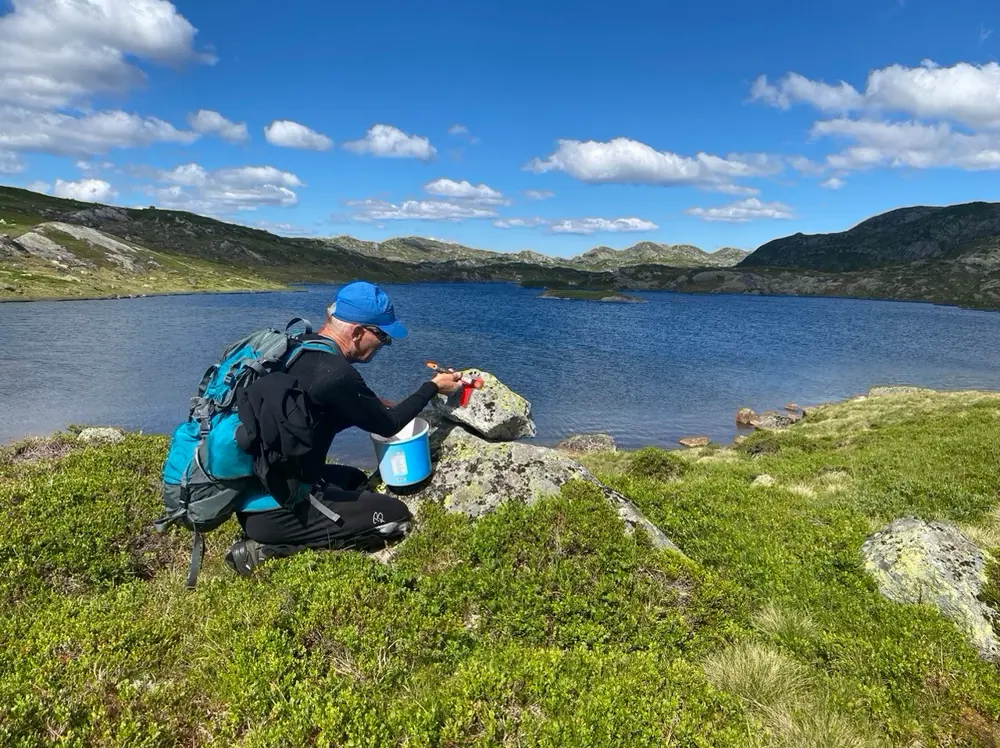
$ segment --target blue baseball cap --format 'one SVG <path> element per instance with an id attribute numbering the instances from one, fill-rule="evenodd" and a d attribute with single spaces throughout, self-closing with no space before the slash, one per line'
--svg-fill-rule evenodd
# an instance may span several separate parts
<path id="1" fill-rule="evenodd" d="M 356 281 L 343 286 L 337 294 L 331 313 L 333 317 L 343 321 L 376 326 L 392 338 L 398 340 L 405 339 L 409 334 L 407 329 L 395 316 L 393 305 L 383 290 L 374 284 L 362 281 Z"/>

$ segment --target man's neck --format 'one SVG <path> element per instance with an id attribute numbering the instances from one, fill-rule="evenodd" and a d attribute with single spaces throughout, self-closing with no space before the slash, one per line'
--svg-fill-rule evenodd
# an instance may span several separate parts
<path id="1" fill-rule="evenodd" d="M 350 336 L 340 329 L 337 329 L 330 325 L 324 324 L 317 332 L 317 334 L 328 338 L 334 341 L 344 358 L 352 362 L 355 358 L 349 353 L 353 347 Z"/>

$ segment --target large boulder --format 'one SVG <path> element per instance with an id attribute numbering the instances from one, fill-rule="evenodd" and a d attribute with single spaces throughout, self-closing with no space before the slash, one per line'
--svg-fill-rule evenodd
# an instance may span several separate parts
<path id="1" fill-rule="evenodd" d="M 396 493 L 413 509 L 423 502 L 432 501 L 443 504 L 446 509 L 475 518 L 485 514 L 510 501 L 532 503 L 544 497 L 556 494 L 564 483 L 573 480 L 587 481 L 597 486 L 622 519 L 628 532 L 642 526 L 656 547 L 678 550 L 676 546 L 623 495 L 602 484 L 582 466 L 557 450 L 515 442 L 490 442 L 455 424 L 442 423 L 431 435 L 432 452 L 435 456 L 435 472 L 424 485 L 397 491 L 381 482 L 377 473 L 373 477 L 373 489 L 381 492 Z"/>
<path id="2" fill-rule="evenodd" d="M 986 579 L 984 553 L 955 526 L 938 522 L 926 522 L 911 516 L 896 520 L 867 539 L 862 547 L 865 568 L 874 578 L 881 593 L 893 601 L 901 603 L 920 603 L 932 605 L 957 624 L 984 658 L 1000 663 L 1000 640 L 993 625 L 1000 624 L 1000 614 L 978 599 Z"/>
<path id="3" fill-rule="evenodd" d="M 439 395 L 431 402 L 438 413 L 446 419 L 471 429 L 486 439 L 493 441 L 506 441 L 535 436 L 536 428 L 531 416 L 531 403 L 506 386 L 490 373 L 475 369 L 468 369 L 461 373 L 481 378 L 483 382 L 482 388 L 473 392 L 466 406 L 460 407 L 460 391 L 449 396 Z"/>

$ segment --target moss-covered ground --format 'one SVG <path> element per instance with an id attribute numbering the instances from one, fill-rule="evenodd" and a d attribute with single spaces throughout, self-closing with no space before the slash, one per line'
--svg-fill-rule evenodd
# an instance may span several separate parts
<path id="1" fill-rule="evenodd" d="M 732 450 L 713 447 L 676 454 L 653 449 L 586 458 L 602 479 L 628 495 L 684 550 L 686 557 L 652 549 L 643 536 L 628 536 L 596 491 L 577 483 L 532 506 L 512 505 L 476 522 L 424 506 L 416 530 L 388 564 L 353 552 L 311 552 L 265 564 L 251 581 L 232 576 L 220 559 L 236 529 L 228 525 L 209 536 L 209 554 L 196 591 L 184 590 L 188 537 L 179 531 L 159 537 L 149 527 L 158 512 L 157 477 L 167 441 L 162 437 L 131 434 L 119 445 L 84 446 L 67 435 L 11 445 L 0 462 L 0 745 L 439 746 L 994 746 L 1000 744 L 1000 667 L 980 660 L 954 625 L 929 608 L 884 601 L 860 566 L 859 547 L 868 532 L 905 513 L 957 522 L 985 546 L 998 537 L 1000 396 L 918 393 L 853 401 L 819 408 L 786 432 L 756 434 Z"/>

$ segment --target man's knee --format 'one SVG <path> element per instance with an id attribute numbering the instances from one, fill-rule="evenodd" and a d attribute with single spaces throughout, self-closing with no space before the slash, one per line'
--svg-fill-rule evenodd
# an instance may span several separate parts
<path id="1" fill-rule="evenodd" d="M 328 464 L 323 467 L 321 474 L 321 480 L 331 487 L 339 489 L 351 491 L 360 489 L 368 480 L 368 475 L 362 470 L 355 467 L 333 464 Z"/>

